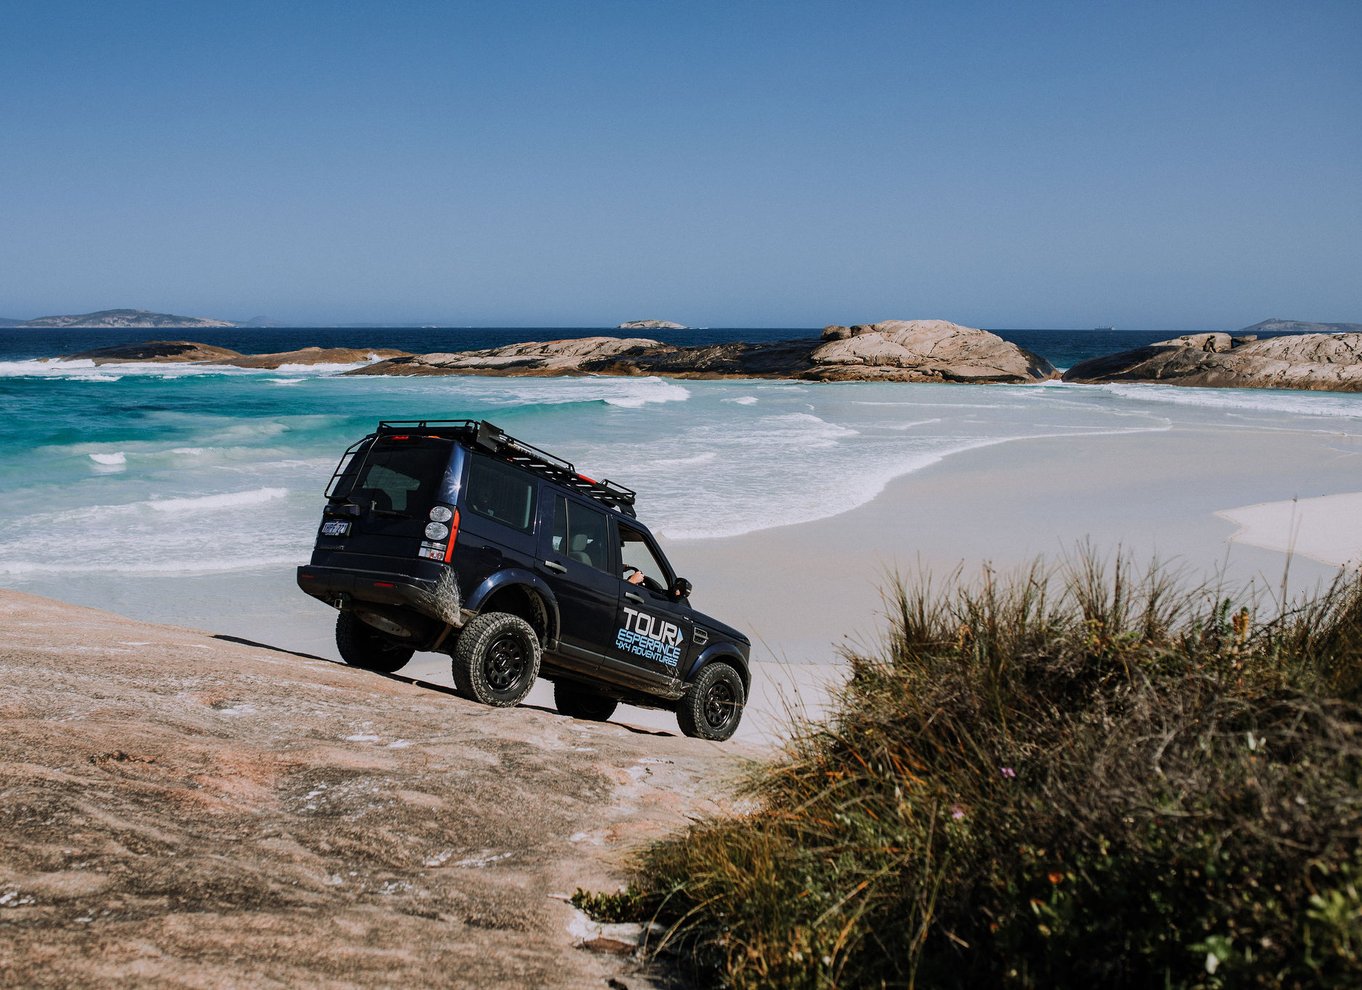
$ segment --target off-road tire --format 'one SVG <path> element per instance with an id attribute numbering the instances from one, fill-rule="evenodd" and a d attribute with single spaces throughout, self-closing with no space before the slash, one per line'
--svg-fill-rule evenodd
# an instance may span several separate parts
<path id="1" fill-rule="evenodd" d="M 739 726 L 745 701 L 745 694 L 742 678 L 734 668 L 726 663 L 716 661 L 709 664 L 702 669 L 679 704 L 677 711 L 678 724 L 683 734 L 689 737 L 720 741 L 730 738 Z"/>
<path id="2" fill-rule="evenodd" d="M 533 628 L 524 619 L 510 613 L 490 612 L 478 616 L 465 625 L 460 633 L 453 656 L 452 673 L 457 691 L 464 696 L 484 704 L 499 707 L 510 707 L 518 704 L 529 692 L 537 678 L 541 659 L 541 647 Z"/>
<path id="3" fill-rule="evenodd" d="M 594 721 L 607 721 L 615 711 L 618 705 L 618 701 L 582 684 L 569 681 L 557 681 L 554 686 L 554 699 L 556 708 L 561 714 L 578 719 Z"/>
<path id="4" fill-rule="evenodd" d="M 340 611 L 336 626 L 336 641 L 338 650 L 343 660 L 350 666 L 381 673 L 394 673 L 407 664 L 415 653 L 414 649 L 395 640 L 365 623 L 353 611 Z"/>

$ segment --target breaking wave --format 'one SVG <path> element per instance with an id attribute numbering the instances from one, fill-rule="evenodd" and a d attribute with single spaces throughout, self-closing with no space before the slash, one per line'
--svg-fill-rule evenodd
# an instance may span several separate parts
<path id="1" fill-rule="evenodd" d="M 286 497 L 289 492 L 287 488 L 271 488 L 267 487 L 247 491 L 181 498 L 152 499 L 139 504 L 144 505 L 159 512 L 192 512 L 213 511 L 255 505 Z"/>
<path id="2" fill-rule="evenodd" d="M 1257 389 L 1215 389 L 1153 384 L 1110 384 L 1096 386 L 1071 384 L 1068 388 L 1097 390 L 1122 399 L 1148 403 L 1160 403 L 1246 413 L 1290 414 L 1317 417 L 1362 418 L 1362 395 L 1350 393 L 1292 391 Z"/>

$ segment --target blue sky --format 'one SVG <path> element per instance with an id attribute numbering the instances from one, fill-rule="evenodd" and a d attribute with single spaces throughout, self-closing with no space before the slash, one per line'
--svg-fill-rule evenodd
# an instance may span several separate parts
<path id="1" fill-rule="evenodd" d="M 259 314 L 305 324 L 383 320 L 468 325 L 603 325 L 651 315 L 706 326 L 805 326 L 895 318 L 944 318 L 982 327 L 1236 328 L 1268 316 L 1362 322 L 1362 4 L 1354 2 L 701 2 L 271 3 L 0 2 L 5 56 L 0 98 L 0 316 L 21 317 L 122 306 L 240 319 Z"/>

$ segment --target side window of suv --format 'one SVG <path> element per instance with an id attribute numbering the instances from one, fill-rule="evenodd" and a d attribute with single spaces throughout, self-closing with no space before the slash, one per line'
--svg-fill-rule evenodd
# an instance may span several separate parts
<path id="1" fill-rule="evenodd" d="M 610 571 L 608 535 L 608 519 L 604 512 L 581 504 L 559 495 L 555 499 L 554 524 L 552 542 L 554 549 L 571 560 L 587 564 L 601 571 Z"/>
<path id="2" fill-rule="evenodd" d="M 471 511 L 526 533 L 533 529 L 535 514 L 535 480 L 518 469 L 481 455 L 474 455 L 471 460 L 466 493 L 462 503 Z"/>
<path id="3" fill-rule="evenodd" d="M 640 532 L 620 522 L 619 527 L 621 560 L 624 568 L 633 568 L 642 572 L 647 586 L 656 591 L 664 591 L 668 586 L 670 581 L 666 570 Z"/>

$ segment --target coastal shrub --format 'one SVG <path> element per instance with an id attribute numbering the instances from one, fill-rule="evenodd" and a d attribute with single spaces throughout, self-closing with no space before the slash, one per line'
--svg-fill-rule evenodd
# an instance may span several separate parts
<path id="1" fill-rule="evenodd" d="M 686 833 L 646 850 L 629 891 L 608 903 L 666 928 L 652 946 L 693 968 L 700 984 L 742 988 L 1362 986 L 1362 581 L 1350 576 L 1305 601 L 1264 605 L 1264 596 L 1205 587 L 1192 591 L 1158 566 L 1139 572 L 1124 558 L 1105 562 L 1090 552 L 1052 571 L 1036 565 L 1006 580 L 899 583 L 888 597 L 893 628 L 880 651 L 849 654 L 852 675 L 827 723 L 802 725 L 780 760 L 758 769 L 748 783 L 753 812 L 695 823 Z"/>

